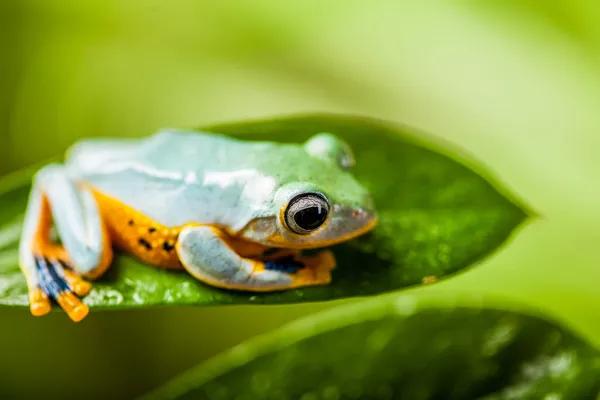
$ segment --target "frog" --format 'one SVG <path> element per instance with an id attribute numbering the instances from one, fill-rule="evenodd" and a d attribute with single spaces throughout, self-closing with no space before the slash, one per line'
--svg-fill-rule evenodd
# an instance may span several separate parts
<path id="1" fill-rule="evenodd" d="M 113 263 L 116 252 L 123 252 L 153 267 L 187 272 L 201 284 L 217 289 L 247 292 L 272 292 L 331 284 L 336 259 L 330 247 L 365 234 L 377 226 L 378 216 L 370 191 L 354 177 L 355 156 L 349 144 L 338 136 L 327 132 L 313 132 L 301 143 L 248 139 L 195 129 L 165 128 L 143 137 L 124 138 L 114 137 L 82 138 L 67 149 L 63 162 L 48 163 L 33 175 L 19 247 L 19 264 L 27 282 L 30 313 L 35 316 L 44 316 L 57 304 L 74 323 L 83 320 L 90 311 L 85 299 L 92 289 L 92 282 L 102 277 Z"/>

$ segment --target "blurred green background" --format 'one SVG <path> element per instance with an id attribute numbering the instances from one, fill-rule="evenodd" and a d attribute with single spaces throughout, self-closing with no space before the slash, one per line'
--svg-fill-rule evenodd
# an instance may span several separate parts
<path id="1" fill-rule="evenodd" d="M 298 112 L 342 112 L 373 116 L 415 126 L 470 152 L 544 217 L 524 227 L 508 245 L 467 274 L 415 292 L 455 291 L 490 294 L 535 307 L 565 321 L 600 346 L 600 3 L 594 0 L 498 0 L 486 1 L 406 0 L 198 1 L 119 0 L 65 1 L 3 0 L 0 5 L 0 174 L 6 173 L 63 152 L 75 139 L 86 136 L 142 136 L 166 126 L 192 126 Z M 59 313 L 35 320 L 25 309 L 0 308 L 0 397 L 21 398 L 42 395 L 47 398 L 128 398 L 154 387 L 175 374 L 247 338 L 272 329 L 298 317 L 341 302 L 310 305 L 163 309 L 94 313 L 78 326 Z"/>

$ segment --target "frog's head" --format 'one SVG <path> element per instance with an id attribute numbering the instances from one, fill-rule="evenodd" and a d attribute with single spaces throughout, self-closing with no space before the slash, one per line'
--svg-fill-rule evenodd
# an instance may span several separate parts
<path id="1" fill-rule="evenodd" d="M 348 144 L 335 136 L 327 133 L 321 133 L 315 135 L 302 145 L 288 145 L 277 149 L 276 165 L 277 171 L 277 185 L 272 192 L 270 201 L 263 203 L 263 208 L 241 233 L 243 237 L 268 246 L 299 249 L 324 247 L 345 241 L 366 233 L 376 225 L 377 219 L 373 201 L 368 191 L 349 173 L 354 164 L 354 156 Z"/>

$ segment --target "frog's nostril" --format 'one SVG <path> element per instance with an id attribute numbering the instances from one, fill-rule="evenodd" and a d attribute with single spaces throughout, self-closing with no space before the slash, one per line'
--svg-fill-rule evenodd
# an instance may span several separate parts
<path id="1" fill-rule="evenodd" d="M 366 232 L 372 229 L 377 223 L 378 218 L 376 213 L 372 210 L 365 208 L 356 208 L 352 210 L 352 222 L 348 225 L 352 227 L 352 229 L 356 235 L 361 234 Z"/>
<path id="2" fill-rule="evenodd" d="M 360 208 L 353 210 L 352 216 L 355 218 L 360 219 L 370 219 L 374 217 L 374 212 L 371 211 L 363 208 Z"/>

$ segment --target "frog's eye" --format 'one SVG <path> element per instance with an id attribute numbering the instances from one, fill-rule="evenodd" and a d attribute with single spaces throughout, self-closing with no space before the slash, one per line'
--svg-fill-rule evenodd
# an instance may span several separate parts
<path id="1" fill-rule="evenodd" d="M 291 200 L 285 214 L 285 223 L 290 230 L 298 234 L 308 234 L 319 228 L 327 219 L 329 212 L 329 205 L 326 199 L 322 195 L 310 193 L 311 194 L 302 194 L 295 197 Z"/>

